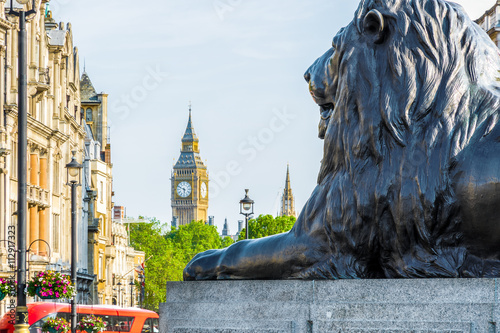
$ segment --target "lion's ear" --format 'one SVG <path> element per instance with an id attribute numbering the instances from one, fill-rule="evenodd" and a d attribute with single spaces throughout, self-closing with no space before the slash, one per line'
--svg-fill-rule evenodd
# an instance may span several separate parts
<path id="1" fill-rule="evenodd" d="M 371 9 L 366 15 L 363 21 L 363 30 L 366 35 L 374 36 L 374 43 L 379 44 L 383 42 L 384 38 L 385 23 L 383 15 L 376 9 Z"/>

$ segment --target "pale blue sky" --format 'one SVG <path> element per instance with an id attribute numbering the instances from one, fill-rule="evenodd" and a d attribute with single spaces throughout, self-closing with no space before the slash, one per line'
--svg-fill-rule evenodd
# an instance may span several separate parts
<path id="1" fill-rule="evenodd" d="M 194 128 L 200 140 L 201 155 L 207 164 L 211 179 L 211 193 L 209 215 L 213 215 L 220 232 L 227 216 L 232 234 L 237 230 L 237 220 L 241 218 L 238 202 L 244 195 L 244 188 L 250 188 L 250 197 L 255 200 L 255 214 L 277 214 L 280 193 L 284 185 L 286 166 L 290 162 L 291 181 L 298 213 L 314 188 L 322 154 L 322 142 L 317 138 L 318 108 L 311 99 L 302 76 L 310 64 L 329 48 L 333 37 L 339 29 L 351 21 L 359 1 L 321 0 L 298 1 L 238 0 L 193 0 L 183 1 L 161 0 L 140 1 L 132 0 L 50 0 L 50 7 L 56 20 L 72 23 L 75 44 L 79 49 L 82 70 L 85 58 L 86 69 L 97 91 L 108 93 L 114 180 L 115 204 L 126 206 L 128 216 L 146 215 L 170 224 L 171 218 L 170 197 L 170 176 L 174 160 L 179 156 L 181 139 L 187 123 L 188 103 L 192 102 Z M 473 18 L 477 18 L 494 4 L 494 0 L 457 0 Z"/>

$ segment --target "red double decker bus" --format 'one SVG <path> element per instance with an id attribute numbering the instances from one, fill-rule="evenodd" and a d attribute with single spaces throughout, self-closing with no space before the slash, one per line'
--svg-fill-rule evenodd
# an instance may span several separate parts
<path id="1" fill-rule="evenodd" d="M 92 314 L 102 318 L 106 325 L 104 332 L 141 333 L 155 333 L 159 332 L 158 325 L 158 314 L 152 311 L 136 308 L 122 308 L 117 306 L 105 305 L 77 305 L 77 321 L 86 315 Z M 41 327 L 46 320 L 50 318 L 62 317 L 70 322 L 71 309 L 69 304 L 65 303 L 59 303 L 39 302 L 28 304 L 29 327 L 30 333 L 41 333 Z M 0 333 L 14 333 L 13 319 L 10 314 L 6 313 L 0 321 Z"/>

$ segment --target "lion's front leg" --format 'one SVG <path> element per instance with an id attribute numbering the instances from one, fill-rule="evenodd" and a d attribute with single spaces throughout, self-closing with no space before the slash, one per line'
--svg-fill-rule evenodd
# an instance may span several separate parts
<path id="1" fill-rule="evenodd" d="M 256 239 L 240 241 L 225 249 L 219 250 L 210 250 L 199 254 L 194 257 L 184 270 L 184 280 L 237 279 L 284 279 L 292 277 L 301 271 L 316 263 L 324 257 L 325 251 L 321 243 L 305 235 L 297 237 L 292 230 L 287 233 Z"/>

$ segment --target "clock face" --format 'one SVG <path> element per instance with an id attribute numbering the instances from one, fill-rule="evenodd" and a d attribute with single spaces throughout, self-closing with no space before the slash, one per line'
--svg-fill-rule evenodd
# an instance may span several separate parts
<path id="1" fill-rule="evenodd" d="M 201 196 L 202 198 L 206 198 L 207 194 L 207 186 L 205 182 L 204 181 L 201 185 L 200 192 L 201 192 Z"/>
<path id="2" fill-rule="evenodd" d="M 188 182 L 182 181 L 184 182 L 180 182 L 177 187 L 177 192 L 179 196 L 184 198 L 190 195 L 191 191 L 191 186 Z"/>

